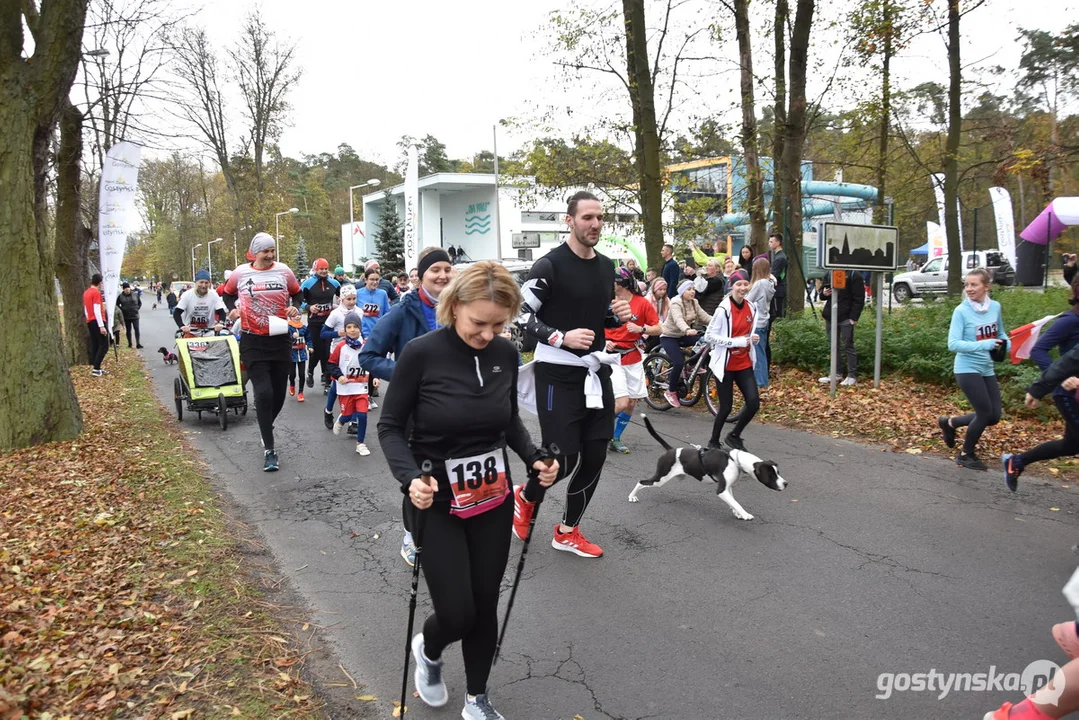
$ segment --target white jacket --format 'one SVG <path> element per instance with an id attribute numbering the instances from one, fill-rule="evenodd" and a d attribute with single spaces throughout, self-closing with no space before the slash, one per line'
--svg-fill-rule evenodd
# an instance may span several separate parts
<path id="1" fill-rule="evenodd" d="M 756 307 L 747 298 L 744 302 L 750 310 L 751 328 L 750 334 L 731 338 L 731 299 L 728 295 L 718 306 L 706 330 L 704 339 L 713 347 L 709 362 L 709 366 L 718 381 L 723 381 L 729 349 L 733 347 L 748 347 L 751 361 L 755 366 L 756 356 L 756 345 L 751 342 L 750 336 L 755 334 L 756 320 Z"/>

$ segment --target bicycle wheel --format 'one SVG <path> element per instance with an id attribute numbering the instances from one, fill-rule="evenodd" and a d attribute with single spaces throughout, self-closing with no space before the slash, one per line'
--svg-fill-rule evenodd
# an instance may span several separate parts
<path id="1" fill-rule="evenodd" d="M 671 406 L 664 396 L 669 386 L 669 381 L 671 366 L 670 362 L 665 353 L 658 351 L 647 355 L 643 361 L 646 390 L 645 401 L 652 410 L 663 411 L 669 410 Z"/>
<path id="2" fill-rule="evenodd" d="M 683 374 L 683 382 L 684 390 L 679 396 L 679 401 L 682 406 L 690 407 L 695 405 L 700 399 L 704 392 L 705 382 L 705 372 L 707 372 L 707 364 L 702 362 L 701 367 L 704 372 L 696 369 L 697 362 L 695 359 L 692 364 L 688 361 L 693 359 L 692 355 L 687 361 L 684 367 Z"/>

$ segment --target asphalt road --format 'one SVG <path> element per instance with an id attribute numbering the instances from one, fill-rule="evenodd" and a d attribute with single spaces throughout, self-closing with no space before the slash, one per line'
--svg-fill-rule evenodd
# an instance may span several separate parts
<path id="1" fill-rule="evenodd" d="M 1030 477 L 1015 495 L 1005 490 L 1000 474 L 963 471 L 945 459 L 884 452 L 880 448 L 770 426 L 752 425 L 744 435 L 751 451 L 776 461 L 791 487 L 779 494 L 747 479 L 734 485 L 734 494 L 756 520 L 738 521 L 708 487 L 686 479 L 642 494 L 639 504 L 626 501 L 636 481 L 650 475 L 660 449 L 636 421 L 625 433 L 631 455 L 612 455 L 581 529 L 607 551 L 603 559 L 589 560 L 554 551 L 545 539 L 562 511 L 564 490 L 548 493 L 512 617 L 504 655 L 492 672 L 490 691 L 496 706 L 509 719 L 586 718 L 978 718 L 1021 692 L 899 692 L 878 700 L 880 673 L 1021 673 L 1034 659 L 1065 661 L 1048 630 L 1072 614 L 1059 590 L 1076 566 L 1076 490 Z M 350 691 L 337 689 L 334 717 L 386 716 L 399 691 L 410 571 L 401 558 L 400 492 L 388 472 L 377 441 L 378 409 L 370 415 L 370 458 L 356 456 L 352 438 L 335 437 L 322 426 L 322 390 L 314 388 L 303 405 L 290 398 L 277 424 L 281 472 L 265 475 L 253 411 L 222 432 L 211 415 L 198 422 L 186 413 L 182 426 L 204 454 L 219 488 L 233 500 L 243 520 L 257 529 L 315 625 L 326 626 L 322 638 L 344 668 L 383 702 L 349 704 Z M 142 311 L 144 352 L 162 402 L 171 411 L 174 370 L 152 351 L 171 342 L 173 325 L 162 309 Z M 686 409 L 652 414 L 655 425 L 673 440 L 706 440 L 710 418 Z M 409 718 L 457 717 L 464 692 L 463 666 L 456 646 L 446 652 L 450 705 L 438 711 L 412 703 Z M 512 577 L 520 544 L 515 539 L 504 588 Z M 536 418 L 527 415 L 525 422 L 538 437 Z M 430 609 L 421 583 L 421 613 Z M 523 479 L 523 465 L 517 460 L 511 471 Z"/>

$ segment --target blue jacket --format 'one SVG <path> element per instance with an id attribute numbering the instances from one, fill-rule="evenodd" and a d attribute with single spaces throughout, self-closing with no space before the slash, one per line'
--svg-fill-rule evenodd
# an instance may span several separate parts
<path id="1" fill-rule="evenodd" d="M 672 258 L 667 260 L 662 269 L 662 278 L 666 281 L 668 286 L 667 293 L 667 298 L 673 298 L 678 294 L 677 290 L 680 277 L 681 277 L 681 268 L 675 260 Z"/>
<path id="2" fill-rule="evenodd" d="M 387 358 L 387 354 L 392 353 L 398 358 L 408 342 L 432 330 L 425 318 L 419 293 L 413 292 L 404 295 L 398 304 L 393 306 L 387 314 L 379 320 L 370 336 L 368 336 L 360 356 L 360 363 L 373 377 L 391 382 L 396 361 Z"/>
<path id="3" fill-rule="evenodd" d="M 369 290 L 365 286 L 357 288 L 357 310 L 361 318 L 363 338 L 369 338 L 373 332 L 378 322 L 387 316 L 391 308 L 388 296 L 381 288 L 377 288 L 373 291 Z"/>
<path id="4" fill-rule="evenodd" d="M 1000 303 L 991 299 L 987 311 L 979 314 L 973 307 L 969 299 L 965 298 L 954 310 L 948 336 L 948 350 L 956 353 L 954 373 L 975 373 L 985 376 L 995 375 L 994 364 L 989 352 L 995 347 L 997 337 L 1005 340 L 1006 349 L 1011 346 L 1004 326 Z"/>

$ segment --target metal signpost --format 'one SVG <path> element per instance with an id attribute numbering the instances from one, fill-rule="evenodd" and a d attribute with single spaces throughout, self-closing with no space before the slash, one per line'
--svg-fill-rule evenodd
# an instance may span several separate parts
<path id="1" fill-rule="evenodd" d="M 818 228 L 818 253 L 819 265 L 825 269 L 843 272 L 833 272 L 830 339 L 831 346 L 830 375 L 830 396 L 835 398 L 838 366 L 838 304 L 834 290 L 841 288 L 836 283 L 837 276 L 846 271 L 869 271 L 875 273 L 873 285 L 876 290 L 876 323 L 874 369 L 874 388 L 880 388 L 882 337 L 882 312 L 883 274 L 896 271 L 898 259 L 898 230 L 895 226 L 873 225 L 863 225 L 835 222 L 824 222 Z"/>

